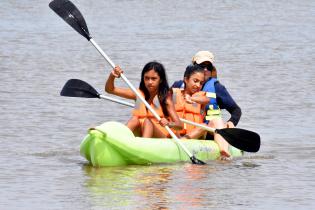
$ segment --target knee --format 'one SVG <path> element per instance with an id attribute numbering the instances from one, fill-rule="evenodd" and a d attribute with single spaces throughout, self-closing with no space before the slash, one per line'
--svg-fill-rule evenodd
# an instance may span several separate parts
<path id="1" fill-rule="evenodd" d="M 135 128 L 139 126 L 140 126 L 140 121 L 138 117 L 137 116 L 133 116 L 128 122 L 127 125 L 129 128 L 133 130 Z"/>
<path id="2" fill-rule="evenodd" d="M 146 127 L 153 127 L 153 124 L 151 120 L 147 118 L 145 120 L 144 118 L 143 126 Z"/>
<path id="3" fill-rule="evenodd" d="M 139 121 L 139 120 L 138 116 L 132 116 L 131 121 Z"/>
<path id="4" fill-rule="evenodd" d="M 222 119 L 215 119 L 209 122 L 211 123 L 207 124 L 211 127 L 217 128 L 220 129 L 225 127 L 225 125 Z"/>
<path id="5" fill-rule="evenodd" d="M 208 122 L 210 123 L 206 124 L 210 127 L 215 127 L 215 124 L 212 119 L 211 121 Z"/>

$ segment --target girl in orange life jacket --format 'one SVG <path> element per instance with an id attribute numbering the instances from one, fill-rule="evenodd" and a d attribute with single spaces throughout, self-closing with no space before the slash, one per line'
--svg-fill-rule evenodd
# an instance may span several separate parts
<path id="1" fill-rule="evenodd" d="M 198 123 L 203 123 L 204 114 L 205 106 L 209 103 L 210 99 L 207 97 L 205 92 L 201 91 L 201 89 L 205 80 L 204 71 L 200 66 L 196 65 L 188 65 L 184 74 L 185 89 L 173 88 L 173 101 L 175 105 L 175 109 L 179 117 L 184 118 L 184 119 Z M 184 124 L 184 129 L 177 131 L 177 135 L 182 136 L 182 138 L 192 138 L 197 139 L 201 137 L 204 138 L 206 132 L 205 130 L 188 124 Z"/>
<path id="2" fill-rule="evenodd" d="M 128 121 L 127 125 L 130 130 L 134 132 L 139 129 L 143 137 L 148 138 L 154 137 L 159 138 L 165 138 L 169 136 L 168 132 L 164 127 L 166 125 L 174 129 L 182 129 L 182 124 L 175 110 L 169 90 L 169 86 L 166 78 L 166 74 L 163 65 L 154 61 L 146 64 L 143 69 L 141 75 L 141 80 L 138 92 L 139 91 L 145 99 L 157 113 L 162 118 L 159 122 L 150 112 L 131 89 L 127 88 L 117 87 L 114 84 L 114 80 L 119 77 L 123 72 L 119 66 L 117 66 L 113 69 L 106 82 L 105 87 L 105 91 L 112 94 L 129 99 L 132 99 L 136 101 L 136 106 L 133 112 L 132 118 Z"/>

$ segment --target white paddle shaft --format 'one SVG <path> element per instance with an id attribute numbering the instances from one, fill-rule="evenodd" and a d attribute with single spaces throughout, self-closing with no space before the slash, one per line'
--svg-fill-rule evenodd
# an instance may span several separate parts
<path id="1" fill-rule="evenodd" d="M 160 117 L 155 111 L 147 102 L 137 90 L 129 81 L 124 75 L 125 74 L 121 74 L 121 77 L 124 81 L 129 87 L 136 95 L 145 105 L 148 110 L 153 114 L 158 121 L 162 120 L 161 119 Z M 170 126 L 165 126 L 165 128 L 171 136 L 182 148 L 187 154 L 190 158 L 194 156 L 190 153 L 190 152 L 182 143 L 177 137 L 174 133 L 169 127 Z M 112 67 L 113 68 L 115 68 L 115 65 L 111 60 L 99 46 L 92 38 L 89 40 L 93 45 L 105 59 Z"/>
<path id="2" fill-rule="evenodd" d="M 215 132 L 215 129 L 203 124 L 196 123 L 182 118 L 179 119 L 184 123 L 192 125 L 198 127 L 203 128 L 205 130 L 209 131 L 213 133 Z M 131 107 L 135 107 L 135 105 L 131 103 L 123 101 L 118 99 L 103 95 L 98 96 L 103 99 L 107 100 L 120 104 L 125 105 Z"/>

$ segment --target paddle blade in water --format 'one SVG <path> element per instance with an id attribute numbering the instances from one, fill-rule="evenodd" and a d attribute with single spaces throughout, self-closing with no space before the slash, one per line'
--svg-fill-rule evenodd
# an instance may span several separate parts
<path id="1" fill-rule="evenodd" d="M 54 1 L 50 2 L 49 7 L 65 21 L 74 29 L 88 40 L 92 39 L 91 38 L 85 21 L 82 15 L 75 5 L 70 1 L 68 0 L 52 0 Z"/>
<path id="2" fill-rule="evenodd" d="M 201 165 L 205 165 L 206 163 L 198 159 L 194 156 L 191 156 L 190 159 L 191 160 L 193 164 Z"/>
<path id="3" fill-rule="evenodd" d="M 244 151 L 251 152 L 255 152 L 259 151 L 260 145 L 260 137 L 257 133 L 243 129 L 237 128 L 227 128 L 223 129 L 217 129 L 216 132 L 220 134 L 229 144 Z"/>
<path id="4" fill-rule="evenodd" d="M 85 82 L 81 80 L 77 79 L 71 79 L 67 81 L 62 90 L 60 93 L 61 96 L 75 97 L 92 98 L 100 98 L 100 95 L 92 86 Z"/>

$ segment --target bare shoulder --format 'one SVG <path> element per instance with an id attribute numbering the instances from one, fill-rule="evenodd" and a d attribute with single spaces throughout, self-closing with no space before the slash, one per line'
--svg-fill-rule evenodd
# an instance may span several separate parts
<path id="1" fill-rule="evenodd" d="M 172 101 L 173 93 L 172 91 L 169 91 L 166 97 L 166 104 L 173 104 L 173 99 Z"/>

